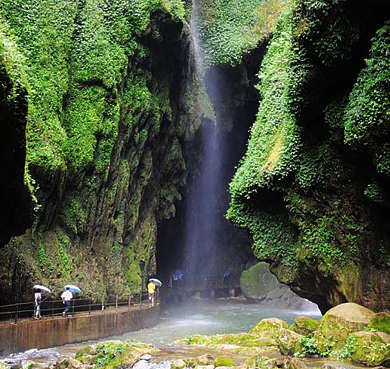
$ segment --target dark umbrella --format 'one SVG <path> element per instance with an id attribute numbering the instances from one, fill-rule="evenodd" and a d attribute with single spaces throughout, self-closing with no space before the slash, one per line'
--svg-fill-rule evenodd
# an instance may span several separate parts
<path id="1" fill-rule="evenodd" d="M 81 289 L 78 287 L 74 285 L 67 285 L 62 288 L 70 290 L 73 294 L 74 293 L 80 294 L 81 293 Z"/>

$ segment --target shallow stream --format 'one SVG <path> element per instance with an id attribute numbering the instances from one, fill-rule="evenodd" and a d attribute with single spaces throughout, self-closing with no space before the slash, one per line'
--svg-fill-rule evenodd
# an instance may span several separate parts
<path id="1" fill-rule="evenodd" d="M 315 304 L 311 304 L 304 310 L 294 310 L 266 305 L 249 303 L 244 300 L 228 300 L 206 301 L 200 300 L 185 304 L 164 308 L 160 323 L 155 327 L 99 340 L 98 341 L 135 339 L 146 343 L 150 343 L 167 352 L 172 354 L 176 353 L 185 356 L 182 348 L 172 345 L 173 341 L 195 334 L 202 334 L 207 335 L 229 333 L 247 332 L 259 321 L 264 318 L 277 317 L 284 320 L 290 325 L 298 315 L 308 316 L 314 319 L 320 319 L 321 315 Z M 97 341 L 91 341 L 83 343 L 71 344 L 53 348 L 38 350 L 34 349 L 5 358 L 0 359 L 11 362 L 22 363 L 29 360 L 42 363 L 49 363 L 57 360 L 62 357 L 72 356 L 82 346 L 99 342 Z"/>

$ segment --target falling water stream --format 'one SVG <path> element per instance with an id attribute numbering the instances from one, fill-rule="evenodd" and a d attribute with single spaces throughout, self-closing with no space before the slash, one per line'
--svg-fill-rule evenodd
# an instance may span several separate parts
<path id="1" fill-rule="evenodd" d="M 214 122 L 203 120 L 201 130 L 201 162 L 198 176 L 192 186 L 187 201 L 187 209 L 184 237 L 185 252 L 184 263 L 187 280 L 199 282 L 212 277 L 212 271 L 215 270 L 216 250 L 220 237 L 218 223 L 218 217 L 223 217 L 223 212 L 220 208 L 220 193 L 227 190 L 222 174 L 222 164 L 224 160 L 224 147 L 218 121 Z M 199 27 L 198 1 L 194 0 L 193 5 L 193 10 L 190 24 L 196 73 L 200 84 L 204 84 L 205 72 L 204 54 L 198 32 Z M 213 80 L 213 84 L 217 84 L 218 80 Z"/>

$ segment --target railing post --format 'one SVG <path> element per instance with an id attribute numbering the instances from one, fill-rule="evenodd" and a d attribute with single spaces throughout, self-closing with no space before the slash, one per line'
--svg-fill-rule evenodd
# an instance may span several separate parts
<path id="1" fill-rule="evenodd" d="M 89 316 L 91 313 L 91 299 L 89 299 Z"/>
<path id="2" fill-rule="evenodd" d="M 19 303 L 17 303 L 16 306 L 16 310 L 14 318 L 15 319 L 15 323 L 17 323 L 19 310 Z"/>
<path id="3" fill-rule="evenodd" d="M 55 308 L 54 310 L 55 301 L 53 299 L 52 304 L 52 318 L 54 318 L 54 312 Z"/>
<path id="4" fill-rule="evenodd" d="M 129 293 L 128 306 L 130 310 L 131 304 L 131 296 L 132 298 L 131 293 Z"/>
<path id="5" fill-rule="evenodd" d="M 118 296 L 116 293 L 115 300 L 115 306 L 117 310 L 118 308 Z"/>

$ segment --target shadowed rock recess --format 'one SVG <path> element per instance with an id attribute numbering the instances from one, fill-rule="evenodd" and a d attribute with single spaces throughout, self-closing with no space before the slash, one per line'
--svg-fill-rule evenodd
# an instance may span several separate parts
<path id="1" fill-rule="evenodd" d="M 84 295 L 95 299 L 121 297 L 141 291 L 145 277 L 156 272 L 157 225 L 175 215 L 177 202 L 181 200 L 187 178 L 193 180 L 199 153 L 195 139 L 201 118 L 211 117 L 197 108 L 208 103 L 195 77 L 188 25 L 192 2 L 177 0 L 30 0 L 2 0 L 0 7 L 0 109 L 1 138 L 0 283 L 0 304 L 30 298 L 32 283 L 47 284 L 57 293 L 69 282 L 82 286 Z M 390 95 L 390 8 L 387 1 L 267 0 L 199 0 L 201 24 L 199 32 L 205 46 L 206 62 L 228 74 L 241 71 L 228 104 L 217 99 L 227 130 L 242 130 L 244 125 L 257 107 L 252 89 L 253 75 L 245 72 L 258 68 L 259 109 L 251 130 L 247 149 L 230 184 L 231 201 L 227 216 L 234 224 L 249 231 L 255 257 L 269 263 L 273 273 L 299 295 L 317 303 L 323 312 L 342 302 L 354 302 L 376 311 L 390 310 L 390 133 L 389 129 Z M 169 243 L 161 250 L 169 255 Z M 225 90 L 220 96 L 230 96 Z"/>

